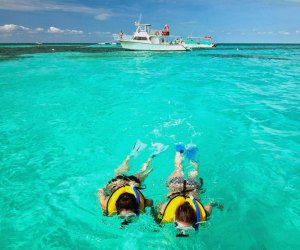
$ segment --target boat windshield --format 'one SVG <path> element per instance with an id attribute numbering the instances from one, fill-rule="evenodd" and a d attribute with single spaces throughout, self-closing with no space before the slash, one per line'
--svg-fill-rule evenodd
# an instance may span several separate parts
<path id="1" fill-rule="evenodd" d="M 132 39 L 134 40 L 148 40 L 147 37 L 139 37 L 137 36 Z"/>

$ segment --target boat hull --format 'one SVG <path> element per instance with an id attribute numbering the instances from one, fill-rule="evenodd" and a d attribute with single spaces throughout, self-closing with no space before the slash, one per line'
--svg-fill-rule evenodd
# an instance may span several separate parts
<path id="1" fill-rule="evenodd" d="M 192 40 L 193 41 L 186 40 L 186 42 L 185 40 L 183 44 L 186 48 L 193 49 L 199 49 L 212 48 L 217 46 L 217 44 L 216 43 L 208 42 L 196 42 Z"/>
<path id="2" fill-rule="evenodd" d="M 187 42 L 184 46 L 191 49 L 199 49 L 206 48 L 210 48 L 217 47 L 213 44 L 187 44 Z"/>
<path id="3" fill-rule="evenodd" d="M 184 45 L 178 44 L 155 44 L 138 42 L 130 41 L 120 41 L 121 43 L 122 48 L 123 48 L 127 50 L 131 50 L 150 51 L 185 51 L 188 49 L 183 46 Z"/>

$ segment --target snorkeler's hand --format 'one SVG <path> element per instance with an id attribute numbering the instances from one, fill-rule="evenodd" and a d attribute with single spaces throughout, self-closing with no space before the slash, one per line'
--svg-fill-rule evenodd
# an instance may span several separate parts
<path id="1" fill-rule="evenodd" d="M 215 207 L 221 210 L 223 210 L 224 206 L 224 205 L 225 204 L 216 202 L 212 202 L 209 204 L 213 207 Z"/>
<path id="2" fill-rule="evenodd" d="M 146 206 L 148 207 L 152 207 L 153 205 L 153 200 L 151 199 L 146 199 Z"/>
<path id="3" fill-rule="evenodd" d="M 101 197 L 105 197 L 105 195 L 104 188 L 102 188 L 98 190 L 98 197 L 100 198 Z"/>
<path id="4" fill-rule="evenodd" d="M 217 209 L 218 208 L 221 210 L 225 209 L 224 208 L 224 204 L 222 203 L 218 203 Z"/>
<path id="5" fill-rule="evenodd" d="M 160 211 L 163 204 L 162 202 L 158 202 L 156 205 L 156 210 L 159 211 Z"/>
<path id="6" fill-rule="evenodd" d="M 102 189 L 99 189 L 97 195 L 98 195 L 98 199 L 100 203 L 101 208 L 105 211 L 107 208 L 107 202 L 109 197 L 106 198 L 104 190 L 104 188 L 100 188 Z"/>

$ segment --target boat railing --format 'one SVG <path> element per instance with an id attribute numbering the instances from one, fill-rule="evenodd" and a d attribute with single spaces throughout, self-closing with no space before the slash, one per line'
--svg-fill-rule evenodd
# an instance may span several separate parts
<path id="1" fill-rule="evenodd" d="M 113 34 L 113 37 L 114 41 L 119 41 L 120 39 L 120 38 L 119 34 Z"/>
<path id="2" fill-rule="evenodd" d="M 122 37 L 122 39 L 119 34 L 113 34 L 114 41 L 127 40 L 131 40 L 132 38 L 132 36 L 130 35 L 123 34 Z"/>
<path id="3" fill-rule="evenodd" d="M 188 38 L 187 36 L 187 39 L 198 40 L 212 40 L 212 37 L 210 36 L 196 37 L 189 36 Z"/>

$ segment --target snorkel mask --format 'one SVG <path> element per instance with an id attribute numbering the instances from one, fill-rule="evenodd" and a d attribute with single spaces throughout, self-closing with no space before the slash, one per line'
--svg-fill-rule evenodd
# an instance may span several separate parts
<path id="1" fill-rule="evenodd" d="M 175 222 L 176 229 L 178 230 L 191 231 L 189 230 L 195 231 L 195 228 L 192 226 L 186 226 L 179 222 Z"/>
<path id="2" fill-rule="evenodd" d="M 136 213 L 132 212 L 127 213 L 121 212 L 122 213 L 118 214 L 118 217 L 121 219 L 123 219 L 128 222 L 132 222 L 137 220 L 138 216 Z"/>
<path id="3" fill-rule="evenodd" d="M 177 237 L 187 237 L 189 236 L 188 232 L 195 232 L 195 227 L 191 226 L 187 226 L 182 224 L 183 223 L 177 222 L 175 220 L 175 226 L 177 231 L 179 231 L 178 235 L 177 233 L 176 236 Z"/>
<path id="4" fill-rule="evenodd" d="M 124 226 L 128 225 L 128 224 L 137 220 L 140 213 L 140 196 L 138 190 L 135 186 L 131 184 L 132 185 L 130 185 L 135 194 L 137 206 L 137 208 L 134 213 L 132 210 L 131 210 L 120 211 L 120 213 L 118 213 L 118 217 L 125 220 L 121 223 L 121 227 Z"/>
<path id="5" fill-rule="evenodd" d="M 131 223 L 137 221 L 138 217 L 138 215 L 136 213 L 132 212 L 126 213 L 122 212 L 117 216 L 121 219 L 125 219 L 123 220 L 125 221 L 121 222 L 121 229 L 122 229 L 126 228 L 124 227 Z"/>

